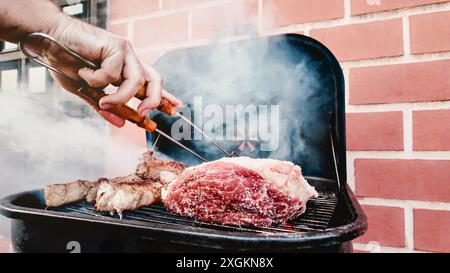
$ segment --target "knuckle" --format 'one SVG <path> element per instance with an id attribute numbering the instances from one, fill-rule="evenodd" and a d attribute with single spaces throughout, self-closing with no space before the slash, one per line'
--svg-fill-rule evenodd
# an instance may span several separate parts
<path id="1" fill-rule="evenodd" d="M 134 80 L 137 86 L 138 85 L 140 87 L 145 85 L 146 81 L 145 76 L 142 70 L 140 70 L 136 75 Z"/>
<path id="2" fill-rule="evenodd" d="M 131 44 L 131 42 L 127 39 L 123 38 L 119 38 L 118 41 L 118 45 L 121 50 L 126 50 Z"/>
<path id="3" fill-rule="evenodd" d="M 163 85 L 164 80 L 163 80 L 162 76 L 158 74 L 157 81 L 160 85 Z"/>
<path id="4" fill-rule="evenodd" d="M 112 98 L 112 99 L 113 104 L 122 104 L 127 102 L 127 99 L 126 94 L 122 93 L 124 92 L 119 92 L 115 94 L 114 94 Z"/>
<path id="5" fill-rule="evenodd" d="M 162 76 L 158 73 L 155 73 L 154 77 L 153 75 L 153 82 L 161 85 L 163 84 L 163 80 Z"/>
<path id="6" fill-rule="evenodd" d="M 105 72 L 106 79 L 107 79 L 109 83 L 117 82 L 120 78 L 120 73 L 119 73 L 116 71 L 115 71 L 110 70 Z"/>
<path id="7" fill-rule="evenodd" d="M 101 83 L 99 79 L 95 78 L 91 78 L 91 79 L 86 80 L 89 85 L 93 87 L 99 87 L 97 86 L 101 85 Z"/>
<path id="8" fill-rule="evenodd" d="M 154 73 L 153 74 L 153 80 L 154 82 L 159 84 L 162 85 L 163 83 L 163 78 L 161 74 L 153 67 L 150 68 L 152 69 Z"/>
<path id="9" fill-rule="evenodd" d="M 144 76 L 142 75 L 138 77 L 137 76 L 136 82 L 139 87 L 144 86 L 146 81 L 145 80 Z"/>
<path id="10" fill-rule="evenodd" d="M 155 108 L 159 106 L 160 102 L 160 100 L 156 99 L 148 99 L 150 100 L 146 100 L 143 104 L 144 108 Z"/>
<path id="11" fill-rule="evenodd" d="M 124 41 L 125 39 L 125 45 L 128 47 L 132 47 L 132 43 L 129 39 L 125 38 Z"/>

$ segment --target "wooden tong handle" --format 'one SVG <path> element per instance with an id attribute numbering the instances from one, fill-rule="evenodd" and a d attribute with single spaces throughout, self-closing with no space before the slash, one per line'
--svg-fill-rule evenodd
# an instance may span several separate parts
<path id="1" fill-rule="evenodd" d="M 172 116 L 176 113 L 176 109 L 174 105 L 170 103 L 167 99 L 163 98 L 162 97 L 161 102 L 157 109 L 162 112 L 170 116 Z M 136 93 L 135 97 L 141 100 L 143 100 L 147 97 L 146 95 L 146 91 L 145 87 L 141 87 L 137 93 Z"/>
<path id="2" fill-rule="evenodd" d="M 129 121 L 146 130 L 152 132 L 157 128 L 157 124 L 151 120 L 145 117 L 141 117 L 134 109 L 124 104 L 120 105 L 117 105 L 110 109 L 108 111 L 124 119 Z M 80 95 L 84 100 L 97 110 L 99 110 L 98 106 L 101 98 L 107 95 L 103 90 L 96 89 L 89 87 L 85 87 L 80 89 L 76 95 Z M 161 102 L 158 108 L 158 110 L 171 116 L 175 114 L 176 112 L 175 106 L 170 103 L 169 101 L 164 98 L 162 98 Z M 146 95 L 145 88 L 141 88 L 135 96 L 137 98 L 141 100 L 145 99 Z"/>
<path id="3" fill-rule="evenodd" d="M 151 120 L 145 117 L 141 117 L 134 109 L 124 104 L 120 105 L 117 105 L 110 109 L 108 111 L 124 119 L 129 121 L 146 130 L 152 132 L 156 130 L 157 124 Z M 107 94 L 102 90 L 86 87 L 79 90 L 78 93 L 82 95 L 83 99 L 88 102 L 95 108 L 98 110 L 98 106 L 101 98 Z M 96 105 L 92 105 L 89 101 L 93 102 Z"/>

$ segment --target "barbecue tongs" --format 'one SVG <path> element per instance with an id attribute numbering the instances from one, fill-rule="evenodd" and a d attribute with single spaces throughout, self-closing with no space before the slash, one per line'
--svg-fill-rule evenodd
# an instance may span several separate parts
<path id="1" fill-rule="evenodd" d="M 99 103 L 100 99 L 107 95 L 103 90 L 90 87 L 84 80 L 75 80 L 59 69 L 47 63 L 45 59 L 50 57 L 57 61 L 57 56 L 60 52 L 48 57 L 49 52 L 45 52 L 46 56 L 39 54 L 33 50 L 34 56 L 25 46 L 34 39 L 43 39 L 58 46 L 62 51 L 81 63 L 85 66 L 95 70 L 100 68 L 98 65 L 88 60 L 47 34 L 36 32 L 27 36 L 25 40 L 19 43 L 19 47 L 23 54 L 31 60 L 45 67 L 54 72 L 66 80 L 78 87 L 77 91 L 73 93 L 81 98 L 96 110 L 100 110 Z M 134 109 L 124 104 L 125 105 L 119 105 L 107 110 L 122 118 L 129 121 L 150 132 L 156 132 L 173 142 L 201 160 L 206 162 L 206 159 L 181 143 L 157 128 L 157 124 L 153 121 L 145 117 L 141 117 Z M 176 111 L 175 107 L 168 101 L 163 98 L 158 110 L 170 116 L 177 116 L 189 124 L 195 129 L 199 131 L 203 136 L 216 146 L 224 153 L 228 156 L 234 156 L 202 131 L 202 130 L 180 113 Z M 145 88 L 143 86 L 134 97 L 143 100 L 146 98 Z"/>

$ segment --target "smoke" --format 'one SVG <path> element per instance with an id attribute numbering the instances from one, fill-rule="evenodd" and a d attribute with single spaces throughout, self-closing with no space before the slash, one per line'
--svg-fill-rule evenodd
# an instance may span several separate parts
<path id="1" fill-rule="evenodd" d="M 184 109 L 184 113 L 192 118 L 198 126 L 203 128 L 207 134 L 218 140 L 229 149 L 235 151 L 240 155 L 247 155 L 251 157 L 267 157 L 292 161 L 302 166 L 309 175 L 317 175 L 324 167 L 323 156 L 324 143 L 329 143 L 328 125 L 333 97 L 325 87 L 330 82 L 321 71 L 321 63 L 314 59 L 300 47 L 297 48 L 284 39 L 270 38 L 234 42 L 214 45 L 208 48 L 191 49 L 173 52 L 160 59 L 155 65 L 163 74 L 166 89 L 172 91 L 188 105 L 190 109 Z M 223 156 L 218 149 L 207 141 L 193 141 L 196 150 L 210 159 L 218 158 Z M 275 144 L 272 150 L 261 150 L 263 138 L 261 132 L 272 132 L 269 134 Z M 278 119 L 273 119 L 264 109 L 274 110 L 279 106 L 280 114 Z M 184 155 L 178 159 L 192 164 Z M 237 111 L 227 111 L 232 106 L 243 106 L 234 108 Z M 229 139 L 229 135 L 234 135 L 235 139 Z M 253 152 L 251 146 L 257 146 Z"/>
<path id="2" fill-rule="evenodd" d="M 111 137 L 105 121 L 92 112 L 86 117 L 79 117 L 73 116 L 74 111 L 67 105 L 50 98 L 44 94 L 35 94 L 27 91 L 9 90 L 1 90 L 0 95 L 0 196 L 38 188 L 46 184 L 72 181 L 78 179 L 94 179 L 105 176 L 125 175 L 133 172 L 137 158 L 145 150 L 118 137 Z M 8 225 L 6 221 L 0 221 L 0 234 L 6 234 Z M 80 101 L 77 104 L 83 107 L 84 103 Z M 75 102 L 79 99 L 74 97 Z"/>

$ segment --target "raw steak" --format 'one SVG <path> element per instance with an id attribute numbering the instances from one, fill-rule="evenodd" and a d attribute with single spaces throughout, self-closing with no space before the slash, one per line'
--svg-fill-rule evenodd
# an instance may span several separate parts
<path id="1" fill-rule="evenodd" d="M 268 159 L 253 159 L 245 157 L 237 158 L 225 158 L 185 169 L 178 177 L 170 173 L 161 172 L 161 182 L 168 185 L 167 191 L 163 191 L 163 201 L 166 208 L 175 213 L 208 222 L 236 225 L 270 226 L 277 223 L 281 223 L 298 216 L 306 210 L 306 201 L 318 195 L 314 188 L 309 185 L 302 175 L 300 167 L 290 162 Z"/>

